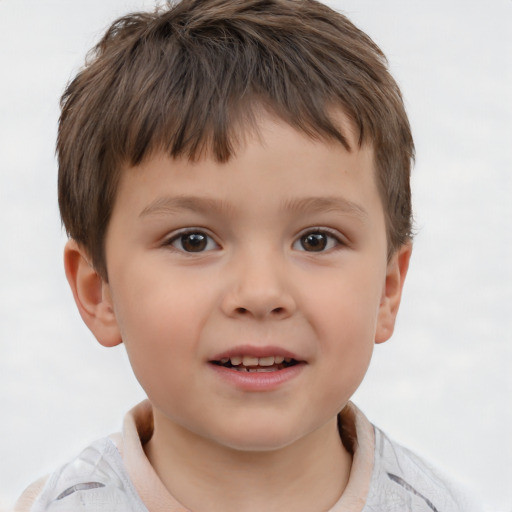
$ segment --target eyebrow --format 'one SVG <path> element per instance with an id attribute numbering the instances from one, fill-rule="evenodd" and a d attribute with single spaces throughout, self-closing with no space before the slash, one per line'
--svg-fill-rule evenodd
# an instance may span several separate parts
<path id="1" fill-rule="evenodd" d="M 216 212 L 220 213 L 232 211 L 232 207 L 226 202 L 222 200 L 192 196 L 176 196 L 174 197 L 166 196 L 157 199 L 144 208 L 138 216 L 143 217 L 154 215 L 167 215 L 177 213 L 181 211 L 186 210 L 202 213 L 207 213 Z"/>
<path id="2" fill-rule="evenodd" d="M 356 203 L 344 198 L 336 196 L 330 197 L 309 197 L 291 200 L 285 203 L 285 209 L 290 211 L 312 213 L 332 212 L 330 211 L 338 212 L 356 217 L 364 221 L 368 219 L 368 213 L 363 207 Z"/>
<path id="3" fill-rule="evenodd" d="M 205 214 L 214 212 L 219 213 L 226 213 L 233 212 L 233 207 L 223 200 L 193 196 L 166 196 L 157 199 L 144 208 L 139 215 L 139 217 L 166 215 L 171 215 L 186 210 Z M 338 212 L 356 217 L 364 221 L 368 218 L 368 214 L 366 210 L 358 204 L 344 198 L 335 196 L 336 197 L 309 197 L 293 199 L 286 201 L 283 206 L 282 210 L 298 213 L 307 213 L 309 214 L 327 212 Z"/>

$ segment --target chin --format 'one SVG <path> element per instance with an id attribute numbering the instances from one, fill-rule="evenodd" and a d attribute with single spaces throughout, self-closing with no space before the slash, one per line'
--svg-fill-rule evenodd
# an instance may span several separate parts
<path id="1" fill-rule="evenodd" d="M 245 439 L 241 438 L 229 440 L 222 440 L 221 443 L 225 447 L 238 452 L 257 453 L 274 452 L 283 449 L 292 444 L 296 440 L 284 439 L 270 439 L 266 438 L 262 439 L 261 438 L 257 439 L 253 437 Z"/>
<path id="2" fill-rule="evenodd" d="M 251 422 L 251 424 L 245 427 L 239 425 L 236 430 L 225 431 L 218 435 L 215 440 L 218 444 L 230 449 L 242 452 L 269 452 L 282 449 L 292 444 L 302 437 L 299 433 L 293 432 L 290 426 L 279 426 L 275 423 L 269 424 Z"/>

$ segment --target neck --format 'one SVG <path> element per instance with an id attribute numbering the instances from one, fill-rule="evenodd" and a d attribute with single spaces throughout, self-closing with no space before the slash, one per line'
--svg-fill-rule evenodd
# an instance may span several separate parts
<path id="1" fill-rule="evenodd" d="M 247 452 L 232 449 L 203 438 L 171 422 L 154 410 L 155 429 L 153 436 L 144 448 L 148 459 L 166 488 L 178 501 L 193 512 L 254 512 L 264 510 L 268 512 L 291 510 L 298 512 L 321 512 L 329 510 L 340 498 L 348 482 L 352 459 L 340 440 L 336 418 L 309 435 L 281 449 L 269 451 Z"/>

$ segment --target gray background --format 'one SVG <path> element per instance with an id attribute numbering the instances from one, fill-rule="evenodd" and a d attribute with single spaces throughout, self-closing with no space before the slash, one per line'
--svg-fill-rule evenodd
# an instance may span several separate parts
<path id="1" fill-rule="evenodd" d="M 418 234 L 396 334 L 390 342 L 377 347 L 371 369 L 354 400 L 377 425 L 473 490 L 490 511 L 512 512 L 512 262 L 512 126 L 512 0 L 474 1 L 339 0 L 330 2 L 370 34 L 388 55 L 393 73 L 401 84 L 415 135 L 418 155 L 413 181 Z M 61 253 L 65 238 L 60 228 L 56 202 L 56 165 L 53 152 L 60 95 L 65 84 L 79 68 L 85 54 L 113 18 L 135 9 L 153 6 L 153 1 L 97 0 L 74 2 L 67 0 L 0 0 L 0 509 L 8 507 L 27 484 L 77 453 L 86 443 L 118 429 L 124 412 L 144 396 L 130 371 L 123 348 L 105 349 L 99 346 L 82 324 L 63 276 Z"/>

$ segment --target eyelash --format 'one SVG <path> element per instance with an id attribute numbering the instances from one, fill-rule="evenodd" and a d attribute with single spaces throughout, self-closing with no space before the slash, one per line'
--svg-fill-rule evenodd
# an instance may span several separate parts
<path id="1" fill-rule="evenodd" d="M 220 247 L 211 236 L 203 230 L 199 229 L 191 228 L 179 232 L 175 234 L 164 242 L 164 246 L 170 246 L 179 251 L 185 253 L 190 254 L 207 252 L 213 249 L 211 247 L 208 250 L 208 245 L 214 244 L 213 250 L 214 249 Z M 182 245 L 185 238 L 191 235 L 199 235 L 204 237 L 206 241 L 206 246 L 202 249 L 197 251 L 191 250 L 187 250 L 183 247 L 176 247 L 175 243 L 180 243 L 180 241 Z"/>
<path id="2" fill-rule="evenodd" d="M 314 252 L 323 253 L 340 248 L 342 246 L 346 246 L 346 244 L 337 233 L 330 230 L 326 228 L 311 228 L 301 233 L 292 245 L 295 249 L 296 244 L 301 244 L 302 246 L 301 251 L 308 252 Z M 307 237 L 312 235 L 321 235 L 327 237 L 326 246 L 322 247 L 318 250 L 314 250 L 308 251 L 304 249 L 302 243 Z M 331 243 L 331 246 L 328 245 Z"/>
<path id="3" fill-rule="evenodd" d="M 346 246 L 345 242 L 341 240 L 339 234 L 328 229 L 319 227 L 317 228 L 311 228 L 302 232 L 292 244 L 292 248 L 303 252 L 324 253 L 333 250 L 335 250 L 341 246 Z M 208 252 L 220 247 L 211 235 L 200 229 L 196 228 L 189 228 L 175 234 L 164 242 L 164 246 L 170 246 L 182 253 L 191 254 Z M 200 238 L 195 241 L 197 250 L 188 250 L 182 245 L 186 241 L 186 237 L 192 235 L 199 235 Z M 314 236 L 309 240 L 313 245 L 309 251 L 304 247 L 307 237 Z M 320 244 L 317 249 L 313 246 L 319 242 Z M 325 237 L 322 241 L 321 237 Z M 177 246 L 179 243 L 181 247 Z"/>

